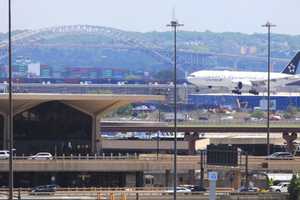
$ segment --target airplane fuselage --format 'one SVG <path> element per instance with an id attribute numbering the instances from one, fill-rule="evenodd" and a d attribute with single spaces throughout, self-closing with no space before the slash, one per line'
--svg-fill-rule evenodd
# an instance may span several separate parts
<path id="1" fill-rule="evenodd" d="M 244 85 L 242 86 L 254 87 L 253 83 L 256 83 L 262 81 L 262 82 L 267 80 L 268 78 L 268 73 L 266 72 L 260 72 L 238 71 L 226 71 L 202 70 L 203 71 L 198 71 L 193 73 L 188 76 L 188 81 L 196 85 L 196 86 L 221 87 L 236 87 L 238 83 Z M 271 83 L 275 83 L 277 79 L 280 80 L 294 76 L 295 75 L 291 75 L 282 73 L 270 73 L 270 77 Z"/>

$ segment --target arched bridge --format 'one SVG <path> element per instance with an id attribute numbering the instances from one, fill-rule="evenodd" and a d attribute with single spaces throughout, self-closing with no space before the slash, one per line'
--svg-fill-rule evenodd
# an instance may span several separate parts
<path id="1" fill-rule="evenodd" d="M 38 47 L 42 46 L 49 47 L 58 47 L 62 46 L 65 47 L 78 48 L 85 47 L 98 48 L 106 47 L 104 48 L 125 49 L 133 49 L 142 51 L 152 56 L 161 62 L 167 64 L 172 64 L 172 56 L 173 58 L 172 48 L 167 49 L 159 44 L 145 40 L 138 34 L 131 33 L 117 29 L 99 26 L 85 25 L 70 25 L 68 26 L 60 26 L 44 28 L 36 30 L 26 30 L 12 36 L 13 52 L 19 51 L 18 49 L 26 47 Z M 264 57 L 226 54 L 206 53 L 202 53 L 180 49 L 178 46 L 178 51 L 180 55 L 178 58 L 178 63 L 182 66 L 187 65 L 196 67 L 199 66 L 205 66 L 208 62 L 213 63 L 216 67 L 218 64 L 218 60 L 223 59 L 230 60 L 231 65 L 236 67 L 241 60 L 251 60 L 255 62 L 260 62 L 264 63 L 267 59 Z M 78 35 L 80 34 L 97 35 L 102 36 L 111 40 L 111 45 L 104 44 L 99 41 L 99 43 L 93 44 L 52 44 L 44 43 L 44 41 L 63 36 L 71 36 Z M 0 42 L 0 61 L 6 59 L 8 54 L 7 53 L 8 41 L 6 40 Z M 275 58 L 271 60 L 276 64 L 282 64 L 288 61 L 285 59 L 277 59 Z"/>

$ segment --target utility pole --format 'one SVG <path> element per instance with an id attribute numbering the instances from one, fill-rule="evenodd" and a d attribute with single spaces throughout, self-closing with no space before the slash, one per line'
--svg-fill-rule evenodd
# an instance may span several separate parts
<path id="1" fill-rule="evenodd" d="M 9 160 L 9 199 L 12 200 L 13 200 L 13 189 L 14 185 L 13 180 L 13 113 L 12 94 L 12 56 L 11 37 L 11 0 L 8 0 L 8 47 L 8 53 L 9 73 L 9 121 L 8 127 L 9 133 L 9 149 L 10 153 Z"/>
<path id="2" fill-rule="evenodd" d="M 246 186 L 247 191 L 249 187 L 249 179 L 248 164 L 248 152 L 245 152 L 245 172 L 246 178 L 245 182 L 246 182 L 245 184 Z"/>
<path id="3" fill-rule="evenodd" d="M 203 156 L 205 155 L 203 155 L 205 151 L 203 150 L 201 150 L 200 153 L 200 187 L 198 188 L 204 188 L 204 160 Z"/>
<path id="4" fill-rule="evenodd" d="M 173 184 L 173 190 L 174 188 L 173 195 L 173 199 L 176 200 L 176 196 L 177 180 L 177 65 L 177 48 L 176 44 L 177 40 L 176 35 L 177 31 L 177 27 L 182 26 L 184 25 L 177 22 L 177 20 L 173 20 L 166 26 L 173 28 L 174 34 L 174 64 L 173 80 L 174 84 L 174 123 L 174 161 L 173 165 L 174 165 Z"/>
<path id="5" fill-rule="evenodd" d="M 262 25 L 262 27 L 266 27 L 268 31 L 268 72 L 267 89 L 267 155 L 270 155 L 270 73 L 271 69 L 270 62 L 270 37 L 271 27 L 275 27 L 277 25 L 272 24 L 269 22 L 265 23 L 267 24 Z"/>

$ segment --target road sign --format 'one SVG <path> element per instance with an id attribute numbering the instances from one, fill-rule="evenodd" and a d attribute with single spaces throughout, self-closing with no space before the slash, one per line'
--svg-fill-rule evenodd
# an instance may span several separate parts
<path id="1" fill-rule="evenodd" d="M 218 173 L 214 171 L 210 171 L 212 172 L 208 172 L 208 180 L 211 181 L 217 181 L 218 177 Z"/>
<path id="2" fill-rule="evenodd" d="M 214 171 L 210 171 L 212 172 L 208 172 L 209 186 L 209 200 L 216 200 L 216 182 L 218 178 L 218 173 Z"/>
<path id="3" fill-rule="evenodd" d="M 237 147 L 230 146 L 228 145 L 214 145 L 212 144 L 207 146 L 207 164 L 212 165 L 231 166 L 237 166 L 238 164 L 238 154 Z"/>

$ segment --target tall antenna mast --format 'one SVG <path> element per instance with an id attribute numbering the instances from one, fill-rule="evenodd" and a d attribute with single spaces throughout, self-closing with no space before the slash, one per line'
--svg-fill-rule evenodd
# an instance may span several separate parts
<path id="1" fill-rule="evenodd" d="M 173 6 L 172 13 L 172 21 L 177 21 L 176 16 L 176 8 L 177 7 Z"/>

